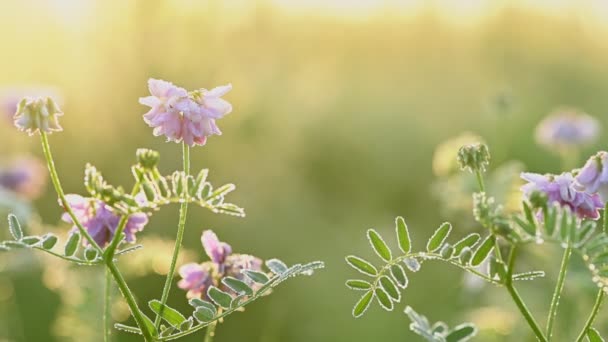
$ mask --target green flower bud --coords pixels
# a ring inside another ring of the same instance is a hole
[[[21,100],[18,106],[17,111],[14,117],[14,124],[19,130],[24,131],[31,135],[39,131],[47,133],[51,133],[57,131],[62,131],[62,127],[59,125],[58,116],[64,115],[63,113],[53,99],[49,97],[43,98],[32,98],[26,97]]]
[[[459,150],[457,156],[457,160],[459,165],[461,169],[465,170],[466,169],[472,172],[478,171],[485,172],[486,168],[489,164],[490,157],[490,153],[487,145],[480,143],[475,143],[462,146]]]
[[[158,164],[160,156],[158,152],[153,150],[141,148],[137,150],[136,154],[138,163],[145,169],[150,170],[154,169]]]

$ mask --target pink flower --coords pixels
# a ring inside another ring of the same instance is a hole
[[[231,246],[224,242],[220,242],[217,236],[214,232],[210,230],[205,230],[202,235],[201,240],[204,250],[211,260],[213,262],[217,264],[223,264],[228,256],[233,252]]]
[[[178,283],[178,287],[187,291],[187,298],[206,298],[207,289],[213,284],[213,279],[212,275],[214,272],[212,263],[204,263],[200,264],[190,263],[180,267],[179,274],[182,278]]]
[[[140,98],[140,103],[152,108],[144,116],[144,120],[149,126],[154,128],[153,134],[156,136],[165,135],[168,141],[183,142],[190,146],[204,145],[208,136],[222,134],[214,121],[221,118],[232,111],[232,106],[220,97],[232,89],[230,84],[210,90],[202,89],[189,93],[184,89],[162,80],[150,79],[148,83],[151,96]]]
[[[69,204],[78,220],[97,243],[102,247],[111,241],[116,231],[120,218],[111,208],[103,202],[99,200],[91,198],[85,198],[79,195],[69,194],[66,197]],[[143,230],[148,221],[147,215],[143,213],[135,213],[130,215],[124,230],[125,238],[125,242],[134,243],[136,240],[136,233]],[[65,222],[74,223],[68,213],[64,213],[62,218]],[[83,243],[86,245],[87,241],[83,239]],[[73,230],[78,229],[74,225]]]
[[[592,194],[598,193],[603,201],[608,201],[608,152],[602,151],[589,158],[585,165],[580,171],[576,177],[574,186],[577,190]]]

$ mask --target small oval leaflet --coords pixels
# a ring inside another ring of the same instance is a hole
[[[471,324],[465,323],[454,328],[446,337],[446,342],[462,342],[467,341],[473,337],[477,334],[477,330],[475,326]]]
[[[288,269],[287,265],[280,260],[275,258],[276,259],[270,259],[266,261],[266,265],[274,274],[278,274],[279,275],[285,273]]]
[[[393,309],[393,303],[390,298],[386,291],[382,288],[378,286],[375,290],[375,296],[377,299],[381,307],[388,311],[392,311]]]
[[[25,243],[27,245],[32,246],[36,245],[41,241],[40,237],[34,236],[28,236],[21,239],[21,242]]]
[[[411,250],[411,240],[409,235],[409,231],[406,223],[403,217],[400,216],[396,218],[396,231],[400,249],[403,251],[401,252],[408,254]]]
[[[463,248],[467,247],[472,248],[478,243],[481,238],[479,234],[477,233],[471,233],[454,244],[454,255],[458,256],[462,252]]]
[[[368,275],[373,276],[377,275],[377,270],[372,264],[365,260],[356,256],[346,256],[346,261],[350,266],[364,274]]]
[[[245,269],[247,270],[242,270],[243,275],[244,274],[253,281],[260,284],[266,284],[269,280],[268,276],[265,274],[261,272]]]
[[[86,260],[88,261],[92,261],[96,259],[98,255],[98,252],[92,246],[88,246],[85,250],[84,255]]]
[[[212,286],[208,289],[207,293],[209,298],[218,305],[226,309],[230,308],[231,300],[232,302],[232,297],[228,293],[224,292],[213,286]]]
[[[42,247],[47,250],[49,250],[53,248],[56,244],[58,240],[57,236],[54,235],[49,233],[42,237]]]
[[[366,232],[371,245],[376,254],[386,261],[390,261],[392,258],[392,254],[389,248],[380,235],[380,234],[373,229],[370,229]]]
[[[149,306],[154,313],[159,314],[166,322],[175,327],[179,327],[186,319],[181,313],[165,304],[163,309],[163,305],[159,300],[153,300],[149,302]],[[162,309],[162,315],[161,312],[161,307]]]
[[[367,290],[371,288],[371,284],[369,282],[362,280],[351,279],[346,281],[346,286],[353,290]]]
[[[427,246],[427,252],[434,252],[438,250],[442,245],[448,236],[451,231],[452,227],[449,222],[445,222],[437,229],[428,241]]]
[[[11,233],[15,240],[21,240],[23,237],[23,232],[21,228],[21,226],[17,218],[14,214],[10,214],[9,213],[8,218],[9,229]]]
[[[226,277],[222,279],[222,283],[232,290],[238,294],[245,294],[250,296],[253,295],[253,290],[244,282],[238,279],[231,277]]]
[[[548,207],[547,211],[547,215],[545,215],[544,225],[546,234],[549,236],[552,236],[555,230],[557,215],[558,209],[557,205],[553,205]]]
[[[486,259],[493,248],[495,243],[495,238],[493,235],[489,235],[481,244],[474,254],[471,261],[471,266],[478,266]]]
[[[202,323],[208,322],[214,319],[215,313],[208,308],[207,307],[199,306],[195,311],[193,315],[196,320]]]
[[[79,233],[77,232],[73,232],[69,237],[64,249],[64,254],[69,257],[69,256],[73,256],[77,250],[80,243],[80,239],[81,237]]]
[[[390,270],[392,276],[396,282],[398,286],[402,288],[406,288],[408,284],[408,279],[406,274],[402,266],[398,264],[393,264],[395,265],[392,265]]]
[[[399,302],[401,298],[400,292],[399,291],[393,281],[387,276],[382,276],[379,280],[379,282],[382,287],[389,295],[394,301]]]
[[[368,308],[374,296],[374,292],[372,291],[368,291],[359,299],[355,306],[353,310],[353,316],[356,318],[361,317],[365,312]]]
[[[189,300],[189,304],[195,308],[202,307],[204,307],[212,311],[214,316],[216,313],[216,307],[211,303],[198,298],[193,298]]]
[[[182,323],[179,328],[180,331],[185,331],[190,330],[190,329],[193,325],[193,321],[192,317],[190,317]]]

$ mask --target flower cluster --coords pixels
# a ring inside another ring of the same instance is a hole
[[[113,211],[113,209],[103,202],[97,199],[85,198],[79,195],[71,194],[66,196],[68,203],[79,221],[88,232],[98,245],[103,247],[111,241],[114,236],[120,220],[120,216]],[[136,233],[143,230],[148,221],[147,215],[143,213],[136,213],[130,215],[124,230],[126,242],[133,243],[136,241]],[[68,223],[73,223],[71,217],[65,212],[61,218]],[[87,245],[87,241],[83,239],[83,243]],[[73,227],[74,232],[77,228]]]
[[[50,97],[32,98],[26,97],[19,102],[17,110],[14,117],[15,126],[19,129],[26,132],[31,135],[37,132],[51,133],[57,131],[62,131],[62,128],[59,124],[58,119],[63,113],[55,101]]]
[[[466,169],[472,172],[478,171],[485,172],[490,160],[490,153],[488,148],[486,144],[480,143],[473,143],[462,146],[459,150],[457,156],[457,160],[459,165],[462,170]]]
[[[589,115],[579,111],[570,109],[564,110],[557,110],[543,119],[538,125],[536,129],[536,139],[539,144],[550,149],[555,149],[559,150],[575,148],[593,143],[598,137],[600,129],[598,121]]]
[[[232,89],[231,85],[220,86],[211,90],[201,89],[190,92],[169,82],[156,79],[150,79],[148,85],[151,96],[140,98],[140,103],[152,108],[144,116],[144,120],[150,127],[154,128],[154,136],[166,135],[168,141],[183,142],[189,146],[204,145],[208,136],[222,134],[215,121],[232,112],[232,105],[221,98]]]
[[[521,188],[525,196],[529,198],[534,196],[538,192],[545,194],[549,203],[557,203],[562,206],[568,207],[581,218],[598,219],[600,215],[599,210],[603,208],[604,204],[598,195],[594,193],[592,194],[577,190],[575,186],[575,179],[571,173],[566,172],[559,175],[554,175],[548,174],[544,175],[533,173],[522,173],[521,176],[527,183]]]
[[[187,294],[188,298],[207,298],[206,292],[211,285],[226,289],[221,283],[221,279],[228,276],[233,277],[246,282],[252,287],[257,286],[253,283],[245,278],[241,271],[247,269],[258,271],[262,270],[262,260],[254,256],[242,254],[232,254],[232,247],[226,243],[220,241],[214,232],[210,230],[205,230],[202,235],[201,240],[204,249],[210,261],[204,262],[200,264],[194,263],[189,263],[180,267],[179,273],[182,278],[178,284],[180,288],[188,291]]]

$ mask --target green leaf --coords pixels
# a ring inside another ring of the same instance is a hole
[[[392,265],[390,270],[392,276],[396,282],[398,286],[402,288],[406,288],[408,285],[408,279],[406,274],[402,266],[398,264],[393,264],[395,265]]]
[[[373,276],[377,275],[378,271],[377,270],[372,264],[365,260],[359,257],[351,255],[346,257],[346,262],[352,267],[362,273],[368,275]]]
[[[158,336],[158,332],[154,324],[150,318],[144,314],[142,314],[142,317],[147,328],[151,333],[154,337]]]
[[[459,254],[459,259],[461,264],[464,265],[468,265],[472,258],[473,254],[471,248],[470,248],[467,246],[462,249],[462,250]]]
[[[23,237],[20,241],[29,246],[33,246],[38,244],[41,240],[41,238],[37,236],[30,236],[26,237]]]
[[[386,261],[391,261],[392,257],[391,251],[382,238],[379,233],[378,233],[373,229],[369,229],[367,232],[367,236],[373,249],[376,253],[379,256]]]
[[[286,272],[288,268],[287,265],[280,260],[278,259],[270,259],[265,262],[265,263],[269,270],[270,269],[274,274],[278,274],[278,275],[282,274]]]
[[[467,247],[472,248],[478,243],[481,238],[479,234],[475,233],[471,233],[457,242],[454,246],[454,255],[459,256],[463,249],[463,248]]]
[[[175,332],[176,327],[170,326],[168,328],[163,325],[162,324],[161,329],[160,337],[165,337],[169,336],[174,332]]]
[[[381,287],[377,287],[375,290],[375,296],[377,299],[381,307],[388,311],[392,311],[394,307],[392,302],[387,292]]]
[[[243,299],[248,295],[242,294],[233,298],[231,302],[230,309],[236,309],[240,306]]]
[[[194,318],[190,317],[182,323],[179,328],[179,330],[183,332],[186,331],[190,330],[193,325],[193,319]]]
[[[396,218],[396,231],[400,249],[406,254],[410,253],[411,249],[411,241],[408,228],[403,217],[400,216]]]
[[[14,214],[9,214],[8,217],[9,231],[10,229],[11,234],[15,240],[21,240],[23,237],[23,232],[21,228],[21,226],[17,218]]]
[[[212,286],[208,289],[207,293],[209,298],[215,303],[223,308],[227,308],[226,309],[230,308],[230,303],[231,305],[232,298],[228,293],[224,292],[213,286]]]
[[[42,238],[42,247],[47,250],[49,250],[53,248],[56,244],[58,240],[57,236],[54,235],[50,233],[45,235]]]
[[[226,277],[222,279],[222,283],[235,292],[235,293],[240,294],[245,294],[250,296],[253,295],[253,290],[244,282],[238,279],[231,277]]]
[[[361,317],[369,307],[371,302],[374,297],[374,292],[370,290],[370,291],[366,292],[358,301],[354,307],[354,308],[352,313],[355,318]]]
[[[576,242],[577,244],[582,245],[586,243],[597,229],[597,222],[593,221],[586,221],[582,223],[580,230],[577,231]]]
[[[528,203],[528,202],[524,201],[523,204],[524,213],[527,221],[529,225],[530,232],[530,235],[535,236],[537,232],[537,227],[536,220],[533,213],[531,208]]]
[[[441,248],[439,253],[443,259],[450,259],[454,254],[454,248],[449,243],[445,243]]]
[[[202,323],[212,321],[215,316],[215,312],[206,307],[200,306],[201,307],[197,307],[193,315],[196,320]]]
[[[401,297],[400,293],[395,284],[388,276],[384,276],[380,277],[379,282],[382,287],[394,301],[399,302],[401,298]]]
[[[237,187],[233,184],[226,184],[218,188],[212,193],[209,196],[206,200],[211,200],[221,196],[224,196],[230,192],[234,191]]]
[[[371,284],[369,282],[362,280],[351,279],[346,281],[346,286],[353,290],[367,290],[371,288]]]
[[[125,325],[123,324],[117,323],[113,326],[117,329],[125,332],[142,335],[142,333],[140,329],[139,328]]]
[[[8,240],[10,241],[4,241],[3,244],[5,247],[12,248],[24,248],[29,247],[29,246],[19,241],[14,241]]]
[[[165,304],[163,310],[163,305],[160,301],[156,300],[149,301],[149,306],[154,313],[161,316],[166,322],[175,327],[180,326],[186,319],[181,313]]]
[[[269,280],[268,276],[265,274],[261,272],[246,269],[241,271],[242,273],[253,281],[260,284],[264,284],[268,282]]]
[[[535,227],[531,225],[526,221],[523,220],[520,216],[516,215],[513,216],[513,221],[519,225],[527,234],[531,236],[535,236],[536,232],[536,231]]]
[[[548,236],[553,236],[556,226],[558,207],[557,205],[551,205],[553,206],[549,206],[547,210],[547,214],[544,221],[545,231]]]
[[[446,337],[446,342],[463,342],[469,340],[477,334],[477,328],[472,324],[468,323],[464,323],[454,328]]]
[[[202,169],[198,174],[195,180],[195,184],[194,186],[196,189],[196,196],[197,198],[201,198],[201,193],[207,177],[208,175],[208,169]]]
[[[590,342],[603,342],[605,341],[601,336],[599,332],[594,328],[590,328],[587,332],[587,335],[586,335],[589,341]]]
[[[440,248],[448,236],[452,228],[451,223],[445,222],[436,230],[432,236],[428,241],[427,246],[427,252],[434,252]]]
[[[211,303],[207,301],[202,300],[198,298],[193,298],[189,300],[189,304],[195,308],[202,307],[204,307],[212,311],[214,316],[216,313],[216,307]]]
[[[81,235],[77,232],[73,232],[69,237],[64,249],[64,254],[69,257],[69,256],[73,256],[76,252],[80,243]]]
[[[471,266],[478,266],[486,259],[493,248],[495,243],[495,238],[493,235],[489,235],[481,244],[474,254],[471,261]]]
[[[91,261],[95,260],[97,258],[98,254],[97,250],[96,250],[91,246],[87,246],[87,247],[85,250],[84,255],[86,260]]]

